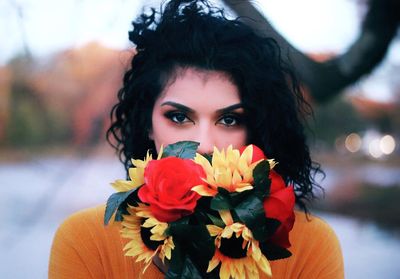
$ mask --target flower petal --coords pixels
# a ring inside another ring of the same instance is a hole
[[[119,179],[112,183],[111,182],[111,186],[118,192],[126,192],[131,190],[137,187],[132,181],[128,181]]]
[[[217,267],[220,262],[220,261],[214,254],[214,256],[209,262],[208,268],[207,269],[207,273],[208,273],[215,269],[215,267]]]
[[[233,224],[233,219],[231,214],[229,210],[219,210],[219,213],[221,218],[228,227],[230,225]]]
[[[229,268],[229,262],[222,262],[221,264],[220,271],[219,276],[220,274],[220,279],[230,279],[231,276]]]
[[[272,277],[272,272],[270,264],[266,257],[263,254],[260,259],[257,261],[256,262],[257,265],[260,269],[262,271],[269,276]]]
[[[193,187],[192,186],[191,190],[202,196],[215,196],[217,193],[217,191],[208,187],[204,185],[198,185]]]
[[[215,236],[220,234],[223,230],[224,229],[214,225],[207,225],[207,227],[206,225],[207,229],[209,232],[211,236]]]

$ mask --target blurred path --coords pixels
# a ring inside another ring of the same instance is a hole
[[[89,158],[81,159],[62,158],[40,159],[24,163],[0,165],[0,178],[1,182],[0,195],[1,224],[0,237],[0,270],[1,278],[47,278],[47,267],[52,238],[59,224],[70,214],[81,209],[104,203],[113,191],[109,183],[115,179],[125,177],[121,164],[115,159],[94,156]]]

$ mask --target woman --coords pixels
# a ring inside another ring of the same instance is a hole
[[[236,148],[249,144],[254,144],[262,148],[267,157],[279,162],[275,169],[287,182],[295,185],[296,203],[304,212],[296,211],[296,220],[290,235],[292,257],[271,262],[273,278],[343,278],[343,263],[339,243],[332,229],[323,221],[306,213],[306,201],[314,199],[313,191],[316,186],[312,176],[318,169],[311,160],[301,122],[299,117],[308,106],[303,99],[291,70],[281,60],[279,48],[272,39],[259,37],[250,28],[238,21],[225,18],[222,10],[211,7],[206,1],[171,0],[160,13],[154,11],[149,15],[142,14],[133,24],[134,28],[129,37],[136,46],[137,51],[125,76],[123,86],[118,95],[119,101],[112,110],[113,123],[108,132],[109,141],[116,140],[116,147],[126,168],[130,168],[130,158],[144,158],[148,149],[158,152],[161,146],[184,140],[200,142],[198,153],[210,153],[213,146],[224,148],[231,144]],[[124,256],[123,248],[126,241],[119,236],[120,224],[116,223],[107,226],[103,225],[104,205],[77,213],[66,220],[59,229],[55,237],[50,260],[49,278],[163,278],[164,264],[155,261],[142,276],[143,265],[135,262],[133,258]]]

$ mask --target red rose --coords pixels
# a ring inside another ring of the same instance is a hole
[[[151,211],[155,218],[162,222],[172,222],[184,216],[191,214],[196,206],[197,200],[201,197],[197,193],[191,190],[195,185],[205,184],[201,179],[205,174],[203,168],[191,160],[174,157],[169,157],[158,160],[154,160],[150,161],[145,169],[144,174],[145,184],[138,190],[138,196],[142,202],[149,203]]]
[[[271,242],[272,242],[282,247],[287,248],[291,246],[289,239],[289,232],[292,230],[295,219],[294,208],[295,202],[295,198],[293,186],[286,187],[285,183],[282,177],[277,173],[271,169],[269,178],[271,179],[271,183],[270,194],[264,201],[264,208],[267,218],[273,218],[279,220],[281,224],[271,238]]]
[[[294,224],[295,218],[294,210],[295,200],[294,190],[292,186],[287,187],[282,177],[275,171],[271,169],[269,176],[271,182],[270,195],[265,199],[263,204],[266,215],[266,217],[279,220],[281,223],[277,230],[272,236],[270,240],[273,243],[282,247],[287,248],[291,246],[289,239],[289,233],[292,229]],[[267,158],[261,149],[254,145],[253,145],[253,152],[252,163]],[[245,146],[239,150],[241,154],[247,146]]]

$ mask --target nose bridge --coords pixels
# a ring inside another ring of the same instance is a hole
[[[203,154],[206,153],[211,153],[213,150],[213,146],[215,145],[214,138],[213,128],[214,124],[210,122],[212,121],[204,121],[199,123],[196,136],[197,140],[200,144],[199,149],[198,147],[198,152]]]

